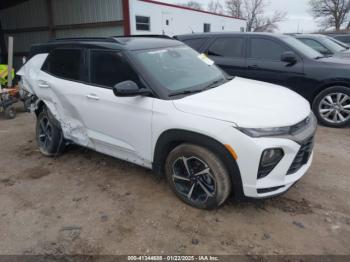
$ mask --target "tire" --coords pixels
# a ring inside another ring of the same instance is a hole
[[[319,121],[322,125],[335,128],[341,128],[350,125],[350,88],[342,86],[335,86],[326,89],[319,94],[315,99],[313,105],[313,110]]]
[[[43,155],[51,157],[56,156],[62,153],[65,147],[65,143],[63,135],[61,130],[53,120],[53,118],[47,109],[43,109],[39,114],[37,118],[36,131],[36,138],[39,149]]]
[[[31,105],[32,103],[31,98],[27,98],[27,99],[23,101],[24,107],[25,112],[30,112]]]
[[[8,119],[14,119],[16,116],[16,111],[14,107],[10,106],[8,107],[6,107],[4,111],[5,117]]]
[[[223,204],[231,193],[231,182],[229,174],[225,166],[218,156],[204,147],[188,144],[182,144],[170,152],[165,163],[165,171],[168,183],[175,194],[184,202],[194,207],[202,209],[213,209],[218,207]],[[187,164],[188,169],[186,169],[185,163]],[[194,175],[202,173],[202,175]],[[187,170],[191,173],[190,175]]]

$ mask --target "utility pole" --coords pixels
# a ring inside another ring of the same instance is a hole
[[[8,40],[8,72],[7,85],[10,89],[12,86],[12,77],[13,59],[13,38],[11,35]]]

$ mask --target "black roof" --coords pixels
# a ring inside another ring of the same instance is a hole
[[[52,40],[46,43],[38,44],[32,46],[30,53],[30,58],[37,54],[44,53],[48,53],[57,48],[62,47],[80,47],[97,48],[117,50],[130,50],[128,51],[141,50],[154,49],[166,47],[182,45],[182,43],[169,37],[165,36],[156,36],[135,36],[125,37],[121,36],[100,38],[95,37],[85,38],[65,38]]]

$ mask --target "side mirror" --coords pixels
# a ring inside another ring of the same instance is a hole
[[[125,81],[124,81],[117,84],[113,87],[113,92],[115,96],[122,97],[145,96],[150,95],[151,93],[149,90],[145,89],[140,89],[137,84],[133,81],[129,80]]]
[[[287,64],[292,65],[296,63],[297,63],[297,57],[295,53],[290,51],[286,51],[288,52],[284,52],[281,57],[281,61],[284,62],[289,63]]]

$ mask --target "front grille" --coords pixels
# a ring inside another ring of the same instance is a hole
[[[314,143],[314,137],[311,137],[303,143],[291,166],[288,171],[287,175],[291,175],[296,173],[299,169],[309,161],[313,149]]]

